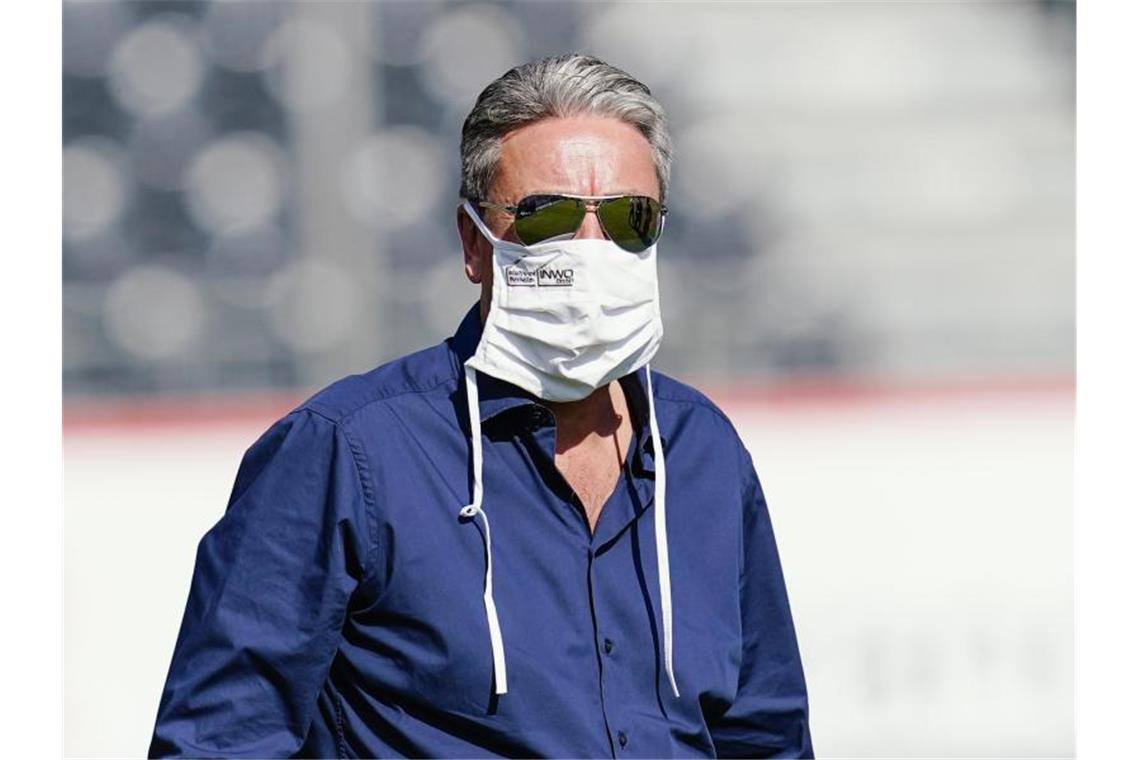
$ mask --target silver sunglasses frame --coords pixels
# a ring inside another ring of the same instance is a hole
[[[542,196],[573,199],[586,201],[586,211],[596,213],[602,201],[624,198],[649,198],[660,205],[660,214],[663,220],[668,213],[668,208],[665,204],[650,196],[627,194],[592,196],[575,195],[562,193],[533,193],[525,197]],[[491,208],[504,211],[513,216],[517,215],[518,206],[514,204],[499,204],[488,201],[483,200],[476,202],[480,208]]]
[[[660,208],[659,231],[656,239],[660,239],[663,233],[668,209],[665,204],[650,196],[627,194],[596,196],[584,196],[559,193],[534,193],[524,197],[545,196],[549,197],[581,200],[586,202],[585,213],[594,213],[598,218],[599,225],[607,238],[612,239],[609,233],[597,212],[602,202],[622,198],[647,198],[659,204]],[[517,219],[518,206],[510,204],[499,204],[488,201],[478,201],[477,205],[481,208],[489,208],[504,211]]]

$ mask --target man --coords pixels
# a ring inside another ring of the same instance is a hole
[[[462,130],[462,203],[457,216],[467,275],[483,292],[452,338],[439,345],[332,384],[274,425],[245,453],[225,516],[200,543],[190,596],[158,714],[150,756],[697,756],[811,756],[806,691],[784,583],[763,494],[749,456],[726,417],[700,393],[647,368],[662,336],[656,277],[656,244],[663,226],[671,149],[662,109],[644,85],[596,58],[571,54],[518,66],[484,89]]]

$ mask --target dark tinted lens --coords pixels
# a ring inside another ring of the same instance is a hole
[[[655,243],[661,232],[661,205],[655,200],[645,196],[626,196],[607,200],[601,202],[598,214],[603,227],[612,241],[625,250],[636,253],[641,252]]]
[[[524,244],[529,245],[558,236],[575,233],[581,224],[585,213],[585,205],[581,200],[559,196],[528,196],[519,202],[515,218],[515,230],[518,237]]]

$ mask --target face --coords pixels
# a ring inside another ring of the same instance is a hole
[[[636,194],[661,199],[650,144],[635,127],[611,117],[577,116],[562,118],[550,118],[524,126],[503,137],[497,173],[486,200],[496,203],[513,205],[528,195],[548,193],[594,196]],[[493,267],[491,245],[480,233],[461,207],[458,211],[458,226],[464,250],[464,266],[469,281],[482,285],[481,308],[484,319],[489,311]],[[484,219],[495,237],[516,241],[511,215],[498,209],[486,209]],[[605,238],[595,213],[587,213],[576,238]]]

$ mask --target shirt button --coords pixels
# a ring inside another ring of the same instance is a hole
[[[607,654],[611,654],[613,650],[614,646],[613,642],[610,638],[606,638],[603,644],[604,652]]]
[[[624,748],[627,744],[628,738],[624,731],[620,731],[618,734],[618,741],[620,746]]]

